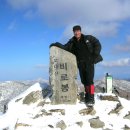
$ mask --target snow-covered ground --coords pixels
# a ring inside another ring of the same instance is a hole
[[[89,120],[94,118],[95,119],[99,118],[101,122],[104,122],[104,125],[96,130],[100,130],[110,129],[115,130],[122,130],[125,126],[130,127],[130,119],[124,119],[125,116],[129,114],[130,110],[130,101],[127,100],[119,97],[118,98],[119,101],[115,101],[101,100],[100,96],[108,96],[108,94],[100,94],[102,93],[95,94],[95,104],[94,109],[91,110],[91,112],[86,114],[86,112],[88,109],[85,104],[81,103],[80,103],[78,99],[76,105],[64,105],[66,104],[58,105],[51,105],[51,101],[49,97],[52,93],[47,93],[46,97],[42,99],[41,99],[39,91],[40,93],[49,87],[46,84],[42,85],[38,83],[36,83],[30,87],[25,91],[10,101],[8,105],[8,109],[6,113],[2,115],[0,115],[0,130],[4,130],[2,129],[7,128],[10,130],[51,130],[52,128],[56,130],[62,130],[60,129],[70,130],[74,129],[81,130],[79,129],[86,130],[94,130],[95,128],[91,126]],[[118,111],[114,113],[110,111],[114,110],[119,102],[122,106],[121,110]],[[28,96],[33,93],[34,94],[30,97],[33,98],[25,103],[24,103]],[[111,94],[110,96],[114,97],[115,95]],[[33,99],[37,99],[37,100],[33,101]],[[36,97],[39,96],[39,99]]]

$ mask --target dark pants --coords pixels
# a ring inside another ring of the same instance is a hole
[[[93,86],[94,82],[93,83],[94,75],[94,64],[89,63],[85,62],[80,62],[78,65],[80,77],[81,79],[81,81],[85,88],[85,101],[86,103],[90,102],[94,103],[94,84]]]
[[[85,62],[83,61],[84,62],[79,62],[78,66],[79,70],[79,72],[82,84],[85,86],[89,86],[95,83],[93,82],[94,78],[94,64]]]

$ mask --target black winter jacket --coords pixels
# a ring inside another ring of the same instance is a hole
[[[87,46],[89,51],[91,55],[90,57],[93,64],[95,64],[102,61],[103,59],[101,55],[100,54],[101,49],[101,45],[98,39],[97,40],[94,36],[90,35],[86,35],[82,34],[82,36],[84,39],[84,41],[86,45]],[[56,46],[72,53],[75,55],[75,48],[76,50],[74,43],[75,45],[75,37],[72,37],[65,45],[61,45],[63,44],[57,42],[50,45],[50,47],[52,46]],[[80,62],[80,59],[76,59],[79,60],[76,62]]]

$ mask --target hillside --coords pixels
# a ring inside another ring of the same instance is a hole
[[[5,111],[2,109],[4,109],[4,105],[8,104],[9,101],[17,96],[21,93],[25,91],[27,89],[32,85],[38,82],[39,83],[44,84],[48,84],[48,81],[43,79],[38,79],[36,80],[17,81],[10,81],[0,82],[0,112],[1,112]],[[117,89],[116,90],[115,93],[121,97],[125,98],[130,100],[130,81],[122,80],[118,80],[114,79],[113,82],[113,88]],[[96,92],[98,93],[102,93],[103,92],[103,88],[105,88],[105,78],[104,78],[100,80],[96,80],[95,83]],[[78,91],[80,92],[84,91],[84,88],[80,81],[76,82],[78,83]]]
[[[76,105],[63,105],[65,104],[57,105],[51,105],[51,99],[50,101],[51,93],[52,95],[51,89],[47,83],[36,83],[28,88],[26,91],[22,92],[22,93],[11,100],[8,105],[8,109],[6,113],[0,116],[0,130],[4,128],[11,130],[45,130],[43,129],[49,130],[53,129],[58,130],[69,130],[76,129],[81,130],[79,129],[86,130],[86,129],[93,130],[95,129],[100,130],[129,130],[130,128],[130,105],[130,101],[127,100],[116,96],[113,94],[110,95],[101,93],[96,93],[95,96],[96,103],[93,109],[87,108],[85,104],[81,103],[79,99],[77,99],[77,101]]]

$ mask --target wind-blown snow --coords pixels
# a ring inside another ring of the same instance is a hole
[[[108,95],[99,93],[95,95],[95,103],[96,101],[94,108],[96,110],[96,114],[94,115],[88,115],[84,116],[79,114],[79,110],[86,108],[85,104],[81,104],[77,99],[77,105],[63,105],[65,104],[59,105],[51,105],[50,102],[51,102],[49,98],[45,99],[47,100],[45,101],[50,103],[43,106],[37,106],[37,102],[30,105],[26,105],[22,103],[23,100],[16,102],[17,99],[23,98],[27,96],[30,93],[34,91],[41,91],[47,87],[46,85],[42,86],[38,83],[36,83],[21,94],[10,101],[8,105],[8,110],[5,114],[1,115],[0,116],[0,130],[3,130],[3,128],[9,128],[9,130],[14,130],[16,123],[18,123],[27,124],[31,126],[27,127],[22,126],[17,128],[16,130],[49,130],[53,129],[48,126],[49,125],[53,125],[55,130],[61,130],[58,128],[56,128],[56,123],[62,120],[66,123],[67,127],[65,130],[69,130],[76,129],[80,130],[80,129],[84,130],[88,129],[89,130],[94,130],[94,128],[91,128],[89,123],[88,120],[92,118],[99,117],[101,118],[99,119],[105,123],[105,125],[104,129],[107,128],[116,130],[120,130],[126,125],[130,127],[130,120],[122,118],[130,111],[130,101],[126,100],[127,99],[119,98],[119,99],[121,103],[124,108],[118,113],[120,114],[113,114],[109,115],[108,113],[113,109],[116,107],[117,103],[116,101],[103,101],[99,99],[100,94],[101,95]],[[61,115],[61,113],[54,113],[50,116],[42,116],[35,119],[34,118],[36,115],[40,113],[43,109],[47,111],[48,111],[52,109],[65,109],[65,115]],[[81,121],[83,122],[83,126],[81,127],[76,124],[76,122],[80,122]],[[96,130],[102,130],[102,128],[98,129]]]

